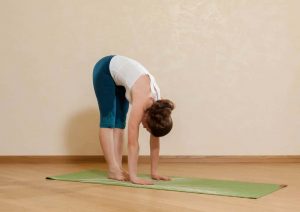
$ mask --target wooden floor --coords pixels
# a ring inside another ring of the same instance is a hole
[[[284,184],[289,186],[259,199],[248,199],[178,192],[104,185],[45,180],[46,176],[55,175],[92,168],[106,169],[106,165],[94,163],[64,164],[11,164],[0,164],[0,211],[6,212],[19,211],[90,211],[105,212],[116,211],[120,212],[149,211],[174,211],[178,212],[185,211],[204,211],[215,212],[220,211],[224,212],[228,211],[233,212],[269,212],[286,212],[291,211],[296,212],[300,212],[300,163],[289,164],[285,163],[279,164],[217,164],[205,163],[207,164],[193,163],[160,163],[159,170],[160,174],[178,176],[197,177],[236,180]],[[143,172],[147,173],[150,167],[149,164],[139,164],[139,173]],[[123,167],[127,168],[126,163]]]

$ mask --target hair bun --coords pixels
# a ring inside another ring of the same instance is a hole
[[[155,102],[153,104],[149,109],[149,115],[156,119],[161,119],[163,117],[170,116],[171,112],[175,107],[174,103],[171,101],[167,99],[160,99],[162,100],[158,100]]]
[[[167,99],[162,99],[155,102],[158,103],[158,107],[163,108],[161,109],[168,108],[172,111],[175,107],[174,103],[171,101]]]

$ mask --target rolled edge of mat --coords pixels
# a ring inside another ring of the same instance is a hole
[[[45,179],[50,180],[56,180],[54,178],[50,177],[45,177]]]

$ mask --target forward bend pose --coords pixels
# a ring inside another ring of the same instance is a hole
[[[138,140],[140,123],[150,134],[151,178],[157,180],[172,180],[168,177],[159,175],[157,171],[159,155],[160,142],[160,138],[171,131],[173,124],[171,117],[171,113],[175,106],[173,102],[167,99],[161,99],[160,90],[153,75],[141,64],[137,60],[120,55],[109,55],[100,59],[93,68],[93,84],[100,112],[99,135],[100,144],[104,154],[105,159],[108,165],[108,178],[123,181],[130,181],[136,184],[153,184],[153,181],[140,178],[137,175],[137,168],[139,149],[139,144]],[[126,120],[129,104],[131,104],[131,109],[128,121],[128,172],[122,168],[122,155],[124,136],[124,130],[126,126]]]

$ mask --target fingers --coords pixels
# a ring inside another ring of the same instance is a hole
[[[151,181],[140,178],[138,178],[131,181],[131,182],[135,184],[147,185],[151,185],[155,184]]]
[[[152,176],[152,179],[159,180],[164,180],[168,181],[172,179],[166,176]]]

